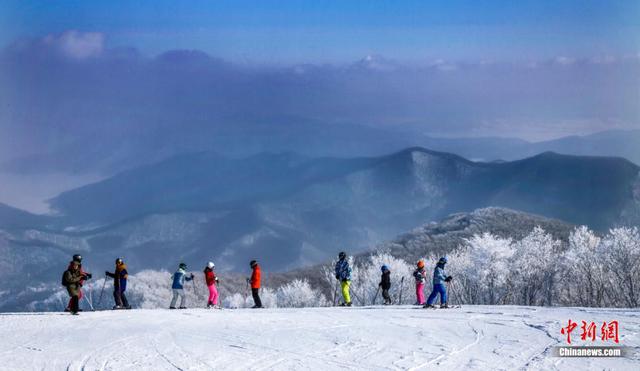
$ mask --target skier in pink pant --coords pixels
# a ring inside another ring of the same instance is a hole
[[[425,265],[423,260],[419,260],[417,263],[417,269],[413,273],[416,283],[416,296],[417,298],[416,305],[424,305],[425,301],[424,289],[427,279],[426,271],[424,268]]]
[[[209,292],[209,296],[207,306],[207,308],[219,308],[218,301],[218,294],[217,287],[218,279],[215,274],[213,270],[215,266],[213,262],[209,262],[204,270],[205,279]]]

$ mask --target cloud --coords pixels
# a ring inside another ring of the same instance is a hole
[[[82,59],[100,56],[104,50],[104,34],[97,32],[82,32],[74,30],[70,30],[58,35],[48,35],[43,38],[43,44],[56,48],[65,55],[71,58],[78,59]]]
[[[564,56],[550,61],[533,61],[533,65],[495,61],[491,63],[438,60],[409,64],[377,56],[366,57],[347,65],[309,64],[294,66],[271,66],[231,63],[196,50],[171,50],[154,57],[145,57],[133,49],[108,49],[103,34],[68,31],[61,34],[23,42],[0,52],[0,133],[14,142],[12,155],[43,154],[38,162],[54,167],[56,157],[73,169],[82,169],[81,161],[96,167],[128,159],[133,152],[141,161],[178,151],[208,149],[253,152],[263,149],[309,150],[330,152],[340,125],[362,125],[395,132],[436,133],[449,136],[465,136],[482,129],[483,135],[518,135],[535,131],[535,137],[554,137],[567,131],[566,122],[577,122],[571,128],[577,134],[591,132],[594,122],[620,122],[627,126],[640,124],[639,94],[640,60],[608,57],[604,63]],[[312,148],[309,142],[321,143]]]
[[[576,59],[574,58],[569,57],[565,56],[559,56],[554,59],[554,62],[560,65],[565,66],[569,66],[574,64],[575,62],[576,64]]]

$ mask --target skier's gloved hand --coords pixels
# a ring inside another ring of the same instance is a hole
[[[91,279],[92,278],[92,274],[90,273],[86,273],[85,276],[87,279]]]
[[[195,277],[193,273],[191,273],[190,277],[193,279]]]
[[[340,278],[340,276],[339,275],[335,275],[336,279],[339,280]]]
[[[452,281],[453,277],[451,276],[449,276],[445,278],[445,282],[449,282]]]
[[[110,272],[109,271],[105,271],[105,275],[109,275]]]

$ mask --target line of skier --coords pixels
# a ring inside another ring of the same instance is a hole
[[[66,289],[70,299],[64,311],[77,315],[80,311],[79,303],[83,296],[82,287],[87,279],[92,279],[92,274],[82,269],[82,256],[76,253],[64,272],[62,278],[62,284]],[[115,304],[112,309],[132,309],[125,294],[127,286],[128,276],[127,267],[122,258],[116,258],[115,263],[115,268],[114,272],[105,271],[105,276],[113,279],[113,296]],[[186,297],[184,285],[195,278],[193,273],[188,275],[186,271],[187,267],[186,263],[180,263],[177,270],[171,277],[172,298],[168,309],[186,309]],[[209,294],[206,307],[220,309],[218,288],[219,280],[214,270],[216,265],[212,262],[208,262],[204,269],[204,278]],[[250,265],[252,272],[251,278],[247,278],[247,287],[251,287],[254,304],[253,308],[262,308],[262,303],[259,294],[261,283],[261,277],[260,266],[256,260],[251,260]],[[179,307],[175,307],[179,300]],[[100,297],[104,289],[104,284]]]
[[[413,273],[416,290],[416,305],[421,305],[427,308],[433,308],[439,294],[442,308],[447,308],[447,288],[445,284],[453,280],[452,276],[445,274],[445,267],[447,260],[444,256],[437,263],[433,273],[433,287],[431,293],[425,302],[424,291],[427,280],[424,260],[417,261],[417,267]],[[70,298],[66,311],[76,314],[80,311],[78,302],[83,298],[82,287],[85,281],[92,278],[92,274],[83,270],[82,265],[82,255],[76,254],[63,274],[62,285],[66,288]],[[131,309],[125,293],[127,288],[128,274],[127,267],[122,258],[116,258],[114,272],[105,271],[105,276],[113,279],[113,296],[115,304],[112,309]],[[180,263],[177,270],[171,277],[172,298],[168,309],[186,309],[185,283],[194,280],[194,273],[187,274],[187,267],[186,263]],[[340,252],[335,267],[335,277],[340,286],[343,299],[341,306],[352,306],[350,291],[352,271],[345,252]],[[206,307],[220,309],[218,288],[219,280],[215,272],[215,266],[214,262],[208,262],[204,269],[204,278],[209,294]],[[253,308],[263,308],[259,294],[261,283],[261,271],[257,260],[250,260],[250,266],[252,272],[251,277],[246,279],[248,289],[250,286],[254,304]],[[378,286],[382,290],[383,304],[388,305],[393,303],[389,294],[391,286],[391,272],[387,265],[381,265],[381,280]]]
[[[425,308],[435,308],[435,302],[440,295],[440,308],[448,308],[447,299],[447,288],[445,283],[451,282],[453,277],[445,273],[446,257],[441,257],[437,263],[433,273],[433,285],[431,293],[425,302],[424,290],[427,280],[427,274],[425,268],[425,264],[423,260],[419,260],[413,274],[415,280],[416,294],[416,305],[421,305]],[[350,291],[351,281],[351,275],[352,271],[345,252],[340,252],[338,256],[338,260],[335,265],[335,278],[340,284],[343,300],[341,306],[352,306]],[[389,292],[391,285],[391,272],[387,265],[381,265],[381,280],[378,286],[382,290],[383,304],[388,305],[392,304],[391,298]]]

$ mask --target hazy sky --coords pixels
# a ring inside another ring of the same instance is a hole
[[[265,131],[294,128],[304,137],[303,125],[346,124],[441,136],[502,136],[538,140],[616,128],[637,128],[640,120],[640,2],[634,1],[353,1],[82,1],[1,1],[0,7],[0,161],[30,154],[56,154],[72,161],[79,159],[122,160],[133,150],[163,151],[168,145],[183,149],[201,148],[208,138],[224,129],[226,135],[262,136]]]
[[[133,46],[145,54],[154,55],[170,49],[195,49],[236,62],[285,63],[349,62],[369,54],[378,54],[401,60],[445,59],[500,60],[535,60],[566,56],[576,58],[603,55],[638,55],[640,42],[640,3],[636,1],[525,1],[322,1],[201,1],[197,0],[183,1],[151,0],[145,1],[58,1],[4,0],[0,6],[0,45],[7,45],[21,37],[39,37],[72,29],[87,32],[99,32],[108,36],[108,46]]]

